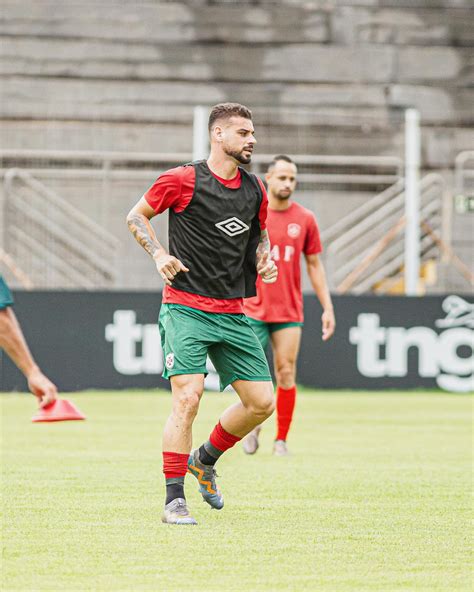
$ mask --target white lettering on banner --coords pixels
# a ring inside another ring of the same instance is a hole
[[[113,361],[114,367],[119,373],[127,375],[148,374],[159,374],[163,369],[162,351],[159,331],[156,325],[144,325],[136,324],[136,313],[131,310],[119,310],[114,312],[113,323],[106,326],[105,335],[106,340],[113,343]],[[142,356],[136,356],[137,343],[142,343]]]
[[[113,316],[113,323],[105,326],[105,339],[113,344],[113,364],[116,371],[125,375],[152,374],[160,374],[163,370],[163,354],[159,330],[157,324],[136,324],[136,312],[132,310],[116,310]],[[205,381],[205,389],[210,390],[219,390],[219,378],[215,369],[208,358],[207,363],[208,376]],[[167,362],[170,369],[174,363],[174,355],[169,354]],[[142,356],[137,355],[137,347],[141,342]]]
[[[434,377],[439,387],[443,389],[458,392],[466,392],[474,389],[474,358],[473,354],[474,344],[474,331],[470,328],[474,323],[473,306],[456,296],[449,296],[443,303],[443,310],[448,313],[446,318],[436,322],[436,326],[445,328],[440,334],[428,327],[380,327],[380,315],[373,313],[358,314],[358,325],[350,329],[349,342],[357,346],[357,368],[362,375],[373,378],[386,376],[401,377],[408,375],[408,349],[415,346],[418,351],[418,372],[420,377]],[[461,347],[468,347],[472,354],[468,357],[460,357],[457,350]],[[380,345],[385,345],[385,359],[380,359]],[[466,327],[459,327],[465,323]]]
[[[380,377],[386,375],[386,362],[379,360],[379,346],[385,342],[385,336],[386,330],[379,327],[379,316],[376,314],[362,314],[358,316],[358,326],[350,329],[349,339],[352,344],[358,345],[357,352],[357,365],[359,370],[364,376],[373,377]]]
[[[474,305],[467,302],[460,297],[455,295],[451,295],[444,300],[442,304],[443,310],[447,313],[445,319],[436,320],[436,326],[443,328],[448,328],[465,325],[466,326],[474,329]]]
[[[434,331],[426,327],[413,327],[408,329],[398,328],[391,328],[386,330],[387,366],[387,376],[406,376],[408,372],[407,364],[408,360],[408,351],[410,347],[414,347],[418,348],[418,359],[419,375],[422,377],[431,377],[436,376],[438,372],[437,355],[437,336]]]

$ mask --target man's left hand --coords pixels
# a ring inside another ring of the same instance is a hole
[[[272,283],[276,282],[278,274],[278,270],[275,262],[271,260],[268,251],[265,251],[262,255],[257,265],[257,273],[261,276],[264,283]]]
[[[322,320],[322,340],[325,341],[329,340],[333,334],[335,330],[336,323],[335,322],[335,317],[333,309],[325,309],[321,318]]]

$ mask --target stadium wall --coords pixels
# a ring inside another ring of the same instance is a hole
[[[321,311],[315,296],[305,295],[305,325],[298,368],[298,381],[303,385],[316,388],[341,389],[388,389],[438,388],[455,392],[474,390],[474,299],[451,295],[418,298],[334,296],[334,302],[338,326],[334,337],[327,343],[322,343],[320,324]],[[16,311],[35,356],[42,367],[63,392],[94,388],[109,389],[136,388],[169,388],[169,383],[161,378],[163,363],[157,320],[161,298],[161,293],[113,292],[15,292]],[[3,353],[0,375],[0,386],[3,391],[26,390],[25,379]],[[206,388],[217,391],[218,379],[210,365]]]
[[[474,148],[474,102],[472,52],[474,41],[471,0],[313,0],[297,0],[233,2],[222,0],[142,0],[132,3],[121,0],[92,1],[56,0],[29,3],[27,12],[21,2],[5,0],[0,8],[0,148],[11,149],[122,151],[125,155],[140,152],[190,152],[192,144],[193,110],[196,104],[210,105],[223,100],[239,100],[252,106],[258,137],[257,153],[289,153],[293,155],[386,155],[403,157],[404,138],[403,115],[405,107],[419,108],[422,125],[422,171],[441,171],[451,192],[453,163],[458,152]],[[99,184],[83,176],[78,180],[72,172],[69,180],[45,180],[61,197],[110,230],[121,240],[116,289],[155,289],[154,278],[148,273],[149,263],[131,242],[122,218],[154,177],[143,183]],[[319,184],[303,203],[317,214],[322,230],[343,212],[348,212],[370,195],[366,188],[342,187],[337,192]],[[472,264],[472,214],[452,215],[452,246],[464,262]],[[467,289],[454,270],[441,269],[438,291]],[[24,166],[9,162],[0,167]],[[304,289],[311,288],[305,276]],[[166,227],[159,222],[160,233]]]
[[[372,154],[400,154],[403,149],[402,110],[414,106],[420,110],[423,127],[423,167],[450,167],[458,151],[472,148],[473,95],[471,54],[474,41],[471,0],[409,0],[330,0],[309,2],[302,0],[239,2],[193,0],[171,1],[144,0],[132,3],[116,0],[103,2],[51,0],[29,3],[27,12],[21,2],[5,0],[0,10],[0,78],[0,129],[3,147],[75,150],[111,150],[163,152],[189,151],[194,104],[211,105],[224,100],[238,100],[254,107],[261,151],[324,154],[365,154],[369,145]],[[305,126],[309,133],[295,135],[295,121]]]

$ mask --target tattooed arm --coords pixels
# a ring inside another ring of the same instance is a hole
[[[261,231],[259,242],[257,248],[257,264],[259,263],[264,253],[266,252],[270,254],[271,247],[268,232],[266,229]]]
[[[271,247],[267,229],[261,231],[260,239],[257,248],[257,271],[262,278],[262,281],[266,283],[273,283],[277,280],[278,270],[274,261],[271,260],[270,255],[270,251]]]
[[[127,222],[129,229],[137,241],[153,259],[157,269],[165,284],[170,285],[177,274],[182,271],[186,272],[189,271],[180,260],[168,254],[164,248],[157,239],[153,228],[150,222],[151,218],[155,216],[155,212],[143,197],[132,209],[127,216]]]

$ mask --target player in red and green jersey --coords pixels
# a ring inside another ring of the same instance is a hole
[[[255,295],[257,274],[266,282],[275,282],[278,270],[271,258],[266,222],[268,198],[262,182],[237,165],[250,162],[256,140],[250,110],[236,103],[224,103],[213,107],[209,119],[211,150],[209,158],[173,169],[163,174],[129,213],[127,222],[137,241],[150,254],[165,285],[159,323],[165,361],[163,376],[170,379],[172,391],[172,410],[164,428],[163,441],[163,470],[166,482],[166,499],[162,521],[171,524],[196,524],[187,507],[184,491],[184,477],[188,471],[197,478],[203,499],[213,508],[220,509],[224,506],[223,496],[216,484],[215,463],[221,455],[268,417],[274,410],[273,389],[268,365],[262,348],[243,311],[243,298]],[[203,390],[208,354],[218,373],[222,390],[231,383],[241,399],[224,411],[209,438],[201,447],[191,452],[192,426]],[[159,243],[149,220],[166,209],[169,213],[169,254]]]
[[[270,286],[257,281],[257,296],[245,301],[245,311],[264,349],[271,340],[277,384],[277,432],[274,444],[274,454],[281,456],[288,454],[286,441],[294,411],[296,395],[296,363],[300,344],[303,321],[303,302],[301,284],[301,254],[305,257],[310,280],[323,309],[322,322],[322,339],[326,342],[332,335],[335,328],[334,312],[323,265],[319,257],[322,248],[317,224],[313,213],[290,199],[296,186],[297,168],[291,159],[283,154],[275,157],[266,174],[269,199],[267,225],[272,242],[271,255],[279,269],[278,280]],[[258,450],[259,425],[243,441],[244,452],[252,455]]]

